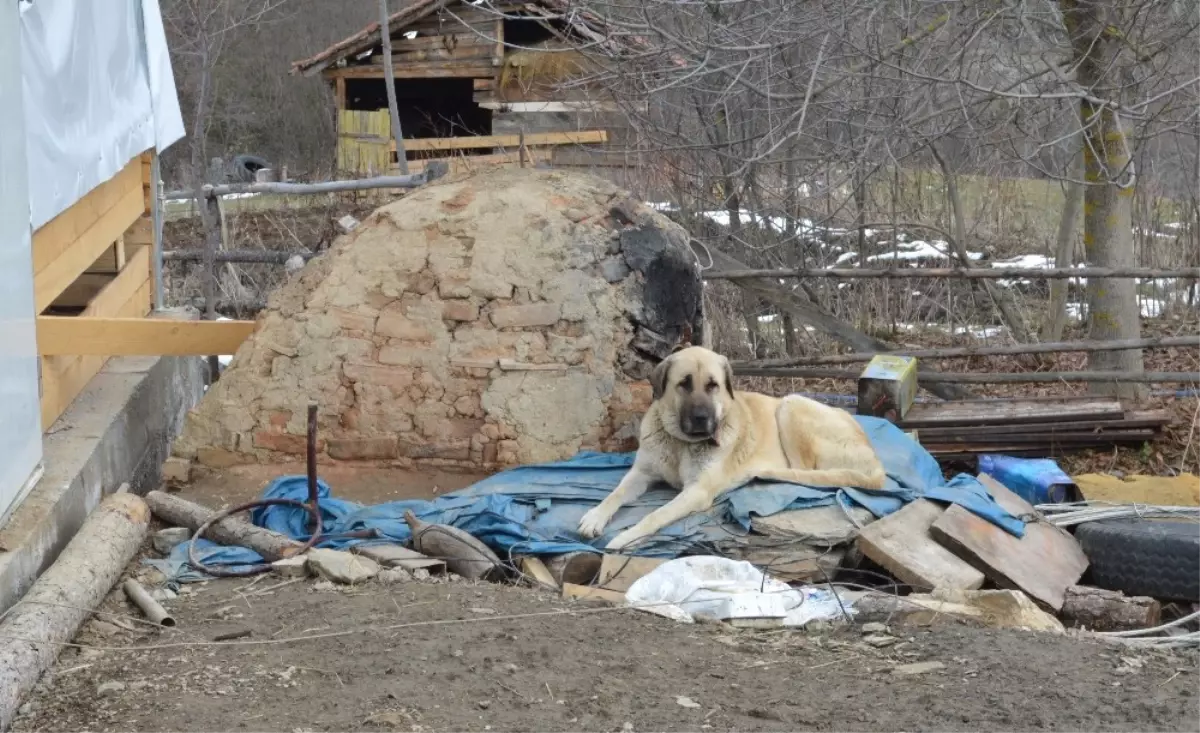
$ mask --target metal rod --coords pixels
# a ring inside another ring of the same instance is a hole
[[[163,255],[163,183],[161,179],[161,167],[160,158],[157,152],[152,152],[151,176],[153,186],[152,207],[153,247],[154,310],[159,311],[164,308]]]
[[[145,615],[150,622],[166,627],[176,627],[176,621],[159,602],[155,600],[137,580],[131,578],[124,581],[122,587],[125,594]]]
[[[846,354],[732,362],[735,369],[758,367],[763,368],[869,362],[876,355],[882,354],[931,359],[982,356],[1050,353],[1114,351],[1129,349],[1179,347],[1200,347],[1200,336],[1178,336],[1174,337],[1155,337],[1106,341],[1047,342],[1038,344],[1021,344],[1006,346],[983,346],[919,349],[902,349],[874,352],[858,352]]]
[[[267,250],[226,250],[215,253],[214,261],[220,263],[247,263],[284,264],[293,257],[300,256],[306,261],[316,257],[317,253],[309,251],[289,252],[283,252]],[[162,259],[166,261],[195,262],[205,260],[206,254],[205,249],[174,250],[162,252]]]
[[[312,507],[310,523],[310,533],[315,536],[320,533],[321,529],[318,488],[317,465],[317,420],[318,404],[314,401],[309,403],[307,409],[306,456],[308,503]]]
[[[748,269],[703,272],[705,280],[731,280],[769,278],[780,279],[803,278],[833,278],[848,279],[893,278],[984,279],[1004,279],[1019,278],[1042,279],[1097,278],[1176,278],[1193,279],[1200,278],[1200,267],[1170,269],[1139,267],[1105,268],[1092,267],[1088,268],[908,268],[873,269],[839,268]]]
[[[919,382],[923,384],[934,383],[970,383],[977,384],[1022,383],[1089,382],[1106,383],[1139,383],[1200,382],[1200,372],[1124,372],[1080,371],[1076,372],[981,373],[920,373]],[[856,380],[861,376],[861,372],[815,367],[769,367],[744,366],[735,372],[738,376],[751,377],[808,378],[822,378]]]
[[[164,197],[169,200],[198,199],[209,195],[220,196],[243,194],[310,195],[390,188],[415,188],[437,179],[448,172],[448,165],[443,161],[431,161],[422,173],[403,176],[383,176],[361,179],[333,181],[309,184],[274,182],[239,184],[205,185],[198,191],[181,190],[168,192]]]

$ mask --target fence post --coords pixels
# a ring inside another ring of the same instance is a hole
[[[212,185],[206,185],[201,189],[200,208],[205,234],[205,240],[203,264],[203,291],[205,302],[204,320],[216,320],[216,289],[216,255],[221,243],[220,198],[214,193]],[[219,378],[219,355],[208,355],[208,361],[210,376],[209,384],[214,384]]]

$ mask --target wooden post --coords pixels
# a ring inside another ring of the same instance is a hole
[[[519,167],[524,168],[526,167],[526,157],[525,136],[523,128],[519,130],[518,141],[518,147]]]
[[[387,0],[379,0],[380,10],[380,28],[383,57],[384,73],[389,111],[391,123],[391,133],[395,144],[398,168],[402,175],[407,175],[409,170],[398,112],[398,105],[396,97],[393,59],[390,32],[389,16]]]
[[[221,243],[220,200],[213,192],[210,186],[206,186],[202,192],[200,207],[205,234],[205,242],[203,266],[203,293],[205,300],[204,320],[216,320],[217,285],[216,280],[216,255]],[[209,355],[208,359],[210,376],[210,384],[215,384],[219,377],[219,355]]]

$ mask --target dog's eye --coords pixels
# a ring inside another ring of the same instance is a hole
[[[691,375],[689,375],[679,382],[678,387],[688,392],[692,391],[693,385],[693,380]]]
[[[715,380],[709,380],[705,388],[707,392],[712,392],[718,389],[719,385]]]

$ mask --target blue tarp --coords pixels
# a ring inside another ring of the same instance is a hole
[[[615,535],[676,495],[670,488],[654,488],[616,514],[603,536],[587,543],[574,532],[583,514],[612,491],[633,462],[634,455],[584,452],[565,462],[519,467],[496,474],[465,489],[430,500],[403,500],[368,507],[332,496],[330,486],[318,482],[324,534],[317,546],[336,548],[369,541],[407,542],[411,533],[402,516],[409,509],[423,521],[453,525],[479,538],[504,558],[512,554],[548,555],[574,551],[600,551]],[[971,475],[960,474],[947,483],[935,458],[897,427],[883,419],[858,416],[889,476],[883,490],[814,488],[781,482],[755,481],[726,493],[710,511],[683,519],[629,552],[666,558],[710,550],[717,541],[749,531],[751,516],[768,516],[782,511],[830,505],[861,506],[881,518],[920,496],[958,504],[1020,538],[1025,524],[996,504],[984,486]],[[302,541],[308,539],[308,512],[297,508],[273,506],[252,511],[252,522]],[[202,561],[218,564],[246,564],[262,561],[255,552],[242,548],[224,548],[208,543],[197,548]],[[305,476],[285,476],[272,482],[262,498],[288,498],[305,502],[307,495]],[[186,542],[165,561],[153,561],[178,583],[202,578],[186,570]],[[379,540],[338,537],[364,528],[376,531]]]

